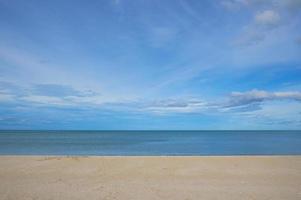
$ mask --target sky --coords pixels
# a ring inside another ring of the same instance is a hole
[[[301,129],[301,0],[163,0],[44,0],[0,0],[0,129],[76,129],[119,130],[205,130],[244,129],[248,130],[261,129]]]

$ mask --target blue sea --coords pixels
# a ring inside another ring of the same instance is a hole
[[[301,155],[301,131],[0,131],[0,154],[3,155],[112,155],[116,156],[121,155],[131,155],[135,156],[142,155],[146,156],[159,155],[257,155]]]

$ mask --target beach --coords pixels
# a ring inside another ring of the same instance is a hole
[[[204,199],[227,199],[231,200],[252,199],[301,199],[301,156],[172,156],[148,156],[144,157],[136,156],[76,156],[72,157],[64,156],[0,156],[0,200],[56,200],[60,199],[69,200],[83,199],[96,200],[120,199],[127,200],[147,200],[166,199],[181,200]]]

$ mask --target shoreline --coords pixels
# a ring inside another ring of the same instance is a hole
[[[0,155],[0,199],[6,200],[13,199],[17,200],[22,199],[43,199],[47,200],[58,199],[96,199],[123,199],[127,200],[134,199],[172,199],[179,200],[185,199],[189,200],[198,199],[280,199],[301,199],[301,155],[279,156],[268,156],[264,155],[256,156],[68,156],[26,156],[20,155],[14,156]]]

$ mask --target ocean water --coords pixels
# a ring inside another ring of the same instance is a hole
[[[156,155],[301,155],[301,131],[0,131],[0,154],[3,155],[117,155],[143,155],[147,156]]]

